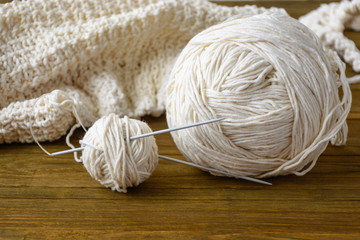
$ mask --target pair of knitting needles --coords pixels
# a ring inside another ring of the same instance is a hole
[[[267,185],[272,185],[271,183],[258,179],[250,177],[245,176],[241,176],[223,171],[203,166],[193,163],[176,159],[160,155],[158,157],[162,159],[186,165],[191,166],[209,171],[214,172],[241,179],[250,181]],[[129,139],[132,140],[164,133],[181,130],[183,129],[195,127],[202,125],[208,124],[224,120],[224,118],[216,118],[218,119],[206,120],[208,121],[198,122],[193,124],[167,129],[165,129],[157,131],[130,137]],[[82,151],[85,149],[82,147],[78,147],[80,148],[75,148],[67,150],[51,153],[48,154],[51,156],[56,156],[64,154]]]

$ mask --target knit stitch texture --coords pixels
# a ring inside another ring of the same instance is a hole
[[[310,12],[299,19],[299,21],[306,25],[318,35],[325,47],[332,48],[350,65],[351,65],[354,71],[360,72],[360,52],[355,43],[346,37],[343,33],[345,29],[352,29],[356,31],[360,31],[360,0],[354,0],[350,1],[346,0],[341,2],[336,2],[328,4],[323,4],[317,9]]]

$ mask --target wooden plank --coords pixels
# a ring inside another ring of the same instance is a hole
[[[303,177],[289,176],[276,177],[268,179],[274,186],[265,186],[232,178],[216,177],[194,168],[160,160],[157,168],[150,178],[138,187],[129,189],[127,194],[117,193],[105,188],[90,177],[81,163],[75,162],[71,154],[54,157],[47,156],[34,144],[0,144],[0,239],[191,239],[360,239],[360,84],[352,85],[353,101],[351,112],[348,119],[349,131],[347,146],[337,147],[329,146],[319,159],[313,170]],[[226,5],[237,5],[254,4],[267,7],[285,7],[291,16],[298,17],[328,1],[286,0],[273,1],[220,1]],[[184,159],[176,147],[169,133],[156,136],[160,154]],[[146,117],[144,119],[155,130],[166,128],[166,120],[164,115],[160,118]],[[64,138],[54,142],[42,144],[51,152],[67,149]],[[345,34],[360,46],[360,33],[349,31]],[[83,131],[77,131],[73,138],[75,143],[83,136]],[[356,74],[348,69],[348,76]]]
[[[251,1],[253,0],[235,1],[228,1],[224,0],[226,1],[211,1],[211,2],[227,6],[234,6],[255,5],[261,7],[269,8],[273,7],[286,9],[290,16],[297,18],[306,14],[310,11],[313,10],[317,9],[321,4],[333,2],[338,2],[339,0],[332,1],[326,0],[322,1],[322,0],[281,0],[275,1],[269,0],[271,1],[263,0],[261,1],[257,0]]]

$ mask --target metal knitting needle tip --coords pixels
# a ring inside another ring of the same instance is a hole
[[[153,132],[143,134],[135,136],[128,138],[131,140],[133,140],[141,138],[155,135],[169,132],[176,131],[188,128],[195,127],[202,125],[213,123],[219,121],[226,119],[224,118],[216,118],[218,119],[206,120],[208,121],[199,122],[183,126],[179,127],[172,128],[168,129],[165,129]],[[77,148],[61,151],[49,154],[51,155],[49,156],[55,156],[70,153],[76,152],[84,150],[84,148],[82,147],[78,147],[80,148]]]
[[[263,184],[268,185],[272,185],[272,183],[268,182],[258,179],[250,177],[245,176],[241,176],[234,174],[229,173],[219,170],[203,166],[190,162],[180,160],[164,156],[160,155],[158,157],[162,159],[171,161],[195,167],[222,174],[233,177],[238,178],[245,180]]]
[[[80,148],[75,148],[67,150],[60,151],[56,152],[50,154],[50,156],[55,156],[64,154],[76,152],[81,151],[85,150],[84,149],[83,147],[78,147]]]
[[[226,119],[224,118],[216,118],[218,119],[214,119],[201,122],[191,124],[179,127],[167,129],[165,129],[153,132],[143,134],[131,137],[130,136],[130,140],[134,140],[136,139],[145,137],[155,135],[169,132],[176,131],[188,128],[190,128],[202,125],[213,123],[219,121]]]

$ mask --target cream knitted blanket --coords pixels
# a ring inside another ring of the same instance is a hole
[[[34,0],[23,2],[17,1],[0,6],[0,92],[0,143],[23,142],[32,142],[33,138],[30,132],[30,124],[36,136],[41,141],[59,139],[75,122],[74,112],[75,108],[82,122],[89,127],[98,117],[111,113],[136,117],[148,114],[159,115],[165,110],[166,86],[167,77],[177,56],[189,40],[201,30],[235,15],[242,17],[261,13],[268,10],[251,6],[230,8],[199,0],[127,0],[108,1],[66,0]]]

